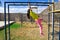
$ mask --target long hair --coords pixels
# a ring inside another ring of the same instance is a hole
[[[30,9],[28,9],[27,14],[28,19],[30,19]]]

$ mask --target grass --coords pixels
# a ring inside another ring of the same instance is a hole
[[[10,27],[12,29],[21,28],[21,24],[15,23],[13,24],[11,24]],[[0,30],[0,40],[4,40],[4,30]]]
[[[17,23],[13,23],[15,24],[11,24],[10,28],[12,29],[12,28],[16,29],[17,28],[21,28],[22,27],[21,24]]]
[[[4,30],[1,31],[0,29],[0,40],[4,40]]]
[[[22,27],[20,23],[15,23],[10,25],[10,29],[11,33],[10,31],[11,39],[12,40],[48,40],[48,25],[47,24],[43,22],[43,28],[44,36],[42,38],[40,35],[38,26],[34,23],[32,23],[32,24],[28,22],[24,22]],[[1,30],[0,33],[0,40],[4,40],[4,30]]]

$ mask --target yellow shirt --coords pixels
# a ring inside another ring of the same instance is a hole
[[[32,11],[30,11],[30,15],[34,20],[38,19],[38,15]]]

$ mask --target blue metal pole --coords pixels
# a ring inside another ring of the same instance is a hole
[[[52,40],[54,40],[54,13],[52,13],[52,35]],[[52,12],[54,11],[54,4],[52,4]]]
[[[52,40],[54,40],[54,13],[52,13],[52,23],[53,21],[52,26]]]
[[[10,17],[9,8],[9,4],[8,6],[8,40],[10,40]]]
[[[54,40],[54,13],[52,13],[52,40]]]
[[[6,23],[6,3],[4,1],[4,24],[5,26],[4,27],[5,37],[4,36],[5,40],[7,40],[7,34]]]
[[[54,13],[52,13],[52,36],[52,40],[54,40]],[[55,10],[54,1],[56,0],[52,0],[53,4],[52,5],[52,12]]]

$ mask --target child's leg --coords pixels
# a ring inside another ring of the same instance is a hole
[[[40,19],[36,20],[36,22],[40,29],[40,34],[43,34],[42,29],[42,25],[40,21]]]
[[[43,30],[42,24],[38,23],[38,25],[40,29],[40,34],[42,34],[43,33],[42,28]]]
[[[40,25],[40,34],[44,34],[43,33],[42,29],[43,30],[42,24],[38,24]]]

